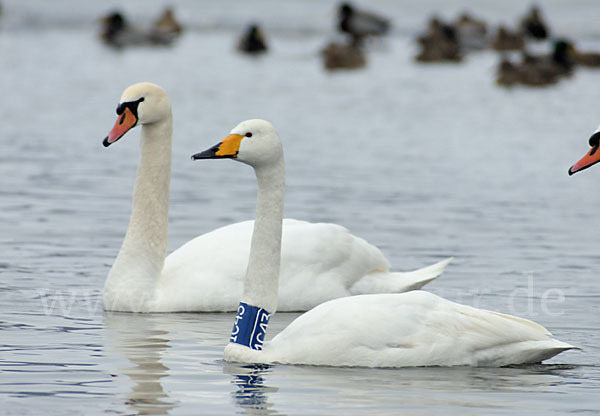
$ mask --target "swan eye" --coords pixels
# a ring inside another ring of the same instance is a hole
[[[252,133],[251,132],[247,132],[245,135],[245,137],[252,137]]]

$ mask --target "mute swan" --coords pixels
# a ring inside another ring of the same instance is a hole
[[[600,162],[600,152],[598,152],[600,145],[600,125],[589,139],[589,144],[592,148],[578,161],[574,165],[570,167],[568,172],[570,176],[575,173],[588,168],[599,162]]]
[[[538,362],[575,347],[548,337],[549,331],[534,322],[512,316],[461,305],[423,291],[416,291],[399,294],[378,294],[347,297],[328,301],[301,315],[269,342],[264,342],[268,322],[277,305],[282,222],[285,187],[283,150],[278,134],[270,123],[263,120],[249,120],[238,124],[222,142],[203,152],[193,155],[193,159],[233,158],[253,167],[258,181],[258,193],[256,215],[248,268],[244,283],[244,292],[239,305],[229,344],[225,347],[224,356],[226,361],[250,363],[270,363],[314,365],[383,367],[468,365],[493,366]]]
[[[140,83],[126,89],[117,108],[118,119],[103,144],[108,146],[120,139],[126,132],[137,125],[142,125],[140,148],[141,153],[134,190],[131,218],[123,244],[106,280],[103,295],[103,303],[106,310],[133,312],[234,311],[242,292],[243,277],[247,266],[253,222],[249,221],[229,225],[200,236],[188,242],[165,258],[167,247],[167,224],[171,161],[172,121],[170,100],[164,90],[154,84]],[[280,296],[280,311],[302,311],[332,298],[365,293],[398,292],[419,288],[442,273],[450,259],[413,272],[395,273],[389,271],[389,262],[377,248],[350,233],[340,225],[307,222],[285,219]]]

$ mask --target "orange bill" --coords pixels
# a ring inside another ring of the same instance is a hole
[[[240,135],[236,134],[230,134],[218,144],[206,150],[199,153],[193,155],[192,160],[201,159],[233,158],[236,158],[239,150],[240,145],[242,140],[245,136]]]
[[[575,173],[590,167],[596,163],[600,162],[600,156],[599,145],[595,145],[590,151],[571,167],[568,172],[570,176]]]
[[[138,120],[130,108],[125,107],[123,112],[119,115],[117,120],[115,124],[109,133],[103,141],[103,145],[107,147],[121,138],[128,131],[136,125]]]

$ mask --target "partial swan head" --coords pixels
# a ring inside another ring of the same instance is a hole
[[[280,162],[283,156],[282,144],[279,136],[272,124],[267,121],[259,119],[245,120],[239,124],[231,131],[229,135],[216,145],[202,152],[193,155],[191,159],[208,159],[231,158],[249,165],[256,168]]]
[[[143,82],[132,85],[125,90],[122,95],[116,110],[118,117],[115,125],[103,141],[103,145],[107,147],[121,138],[130,130],[136,126],[158,122],[168,118],[171,114],[171,105],[167,94],[162,88],[155,84],[147,82]]]
[[[573,175],[575,173],[588,168],[600,162],[600,152],[598,151],[600,147],[600,125],[589,139],[589,144],[591,148],[583,157],[572,166],[568,170],[569,175]]]

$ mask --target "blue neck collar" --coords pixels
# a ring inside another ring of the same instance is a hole
[[[264,309],[241,302],[240,303],[237,312],[230,340],[230,342],[246,346],[254,350],[262,350],[262,346],[264,341],[268,324],[271,314]]]

